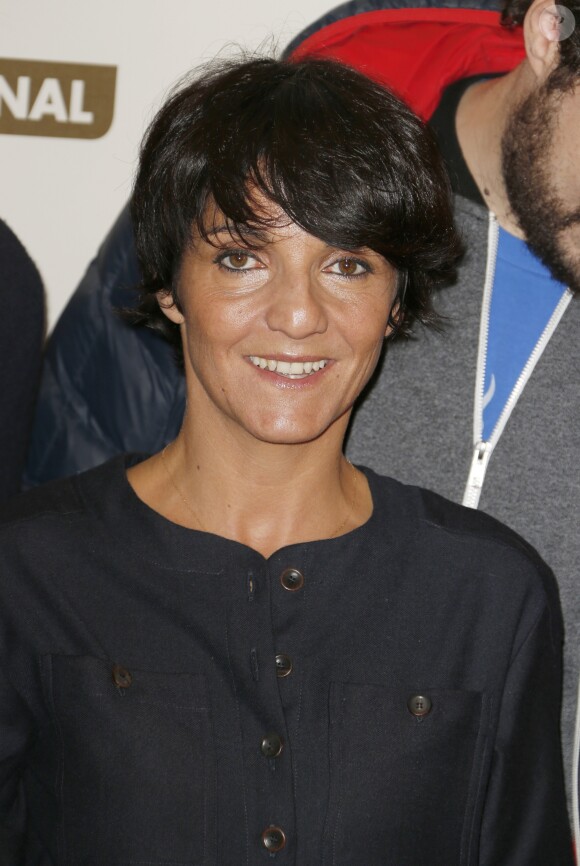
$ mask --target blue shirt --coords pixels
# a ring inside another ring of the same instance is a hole
[[[485,369],[485,379],[483,409],[483,440],[489,440],[500,416],[528,360],[541,337],[566,289],[562,284],[553,279],[548,270],[535,256],[524,242],[500,228],[496,268],[491,301]]]

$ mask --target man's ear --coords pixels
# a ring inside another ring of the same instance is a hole
[[[184,317],[176,303],[170,290],[163,290],[156,293],[157,300],[160,308],[170,321],[180,326],[184,321]]]
[[[560,59],[561,19],[557,5],[551,0],[534,0],[526,13],[523,24],[524,40],[528,62],[539,83],[543,83],[558,64]]]

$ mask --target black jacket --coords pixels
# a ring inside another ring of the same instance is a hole
[[[527,545],[489,517],[459,507],[431,493],[368,473],[374,512],[366,525],[339,538],[285,547],[266,559],[244,545],[170,523],[143,504],[128,486],[122,458],[89,473],[29,493],[5,509],[0,526],[0,817],[4,833],[2,866],[253,866],[270,860],[261,837],[273,825],[285,833],[286,846],[276,854],[276,863],[314,866],[571,866],[572,858],[563,787],[558,730],[561,628],[556,586],[551,573]],[[303,586],[284,587],[289,567],[304,575]],[[23,831],[26,854],[16,854]]]
[[[0,320],[0,503],[19,492],[33,417],[35,400],[40,378],[45,319],[44,289],[37,269],[24,247],[5,222],[0,219],[0,302],[2,309]]]

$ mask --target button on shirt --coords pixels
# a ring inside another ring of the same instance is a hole
[[[60,862],[62,849],[71,864],[179,863],[232,866],[270,861],[295,866],[417,866],[429,851],[429,866],[460,866],[467,851],[480,866],[567,866],[571,861],[557,738],[559,615],[553,578],[543,565],[515,536],[486,517],[366,471],[375,507],[367,524],[339,538],[285,547],[266,559],[245,545],[171,524],[139,501],[126,480],[124,460],[118,459],[90,472],[31,493],[14,502],[0,527],[0,779],[0,821],[14,828],[24,818],[15,789],[22,778],[32,829],[23,865]],[[509,762],[490,763],[497,746],[517,749],[523,762],[512,775]],[[412,697],[432,702],[421,722],[407,704]],[[523,851],[502,818],[508,801]],[[299,572],[301,588],[289,590],[280,576]],[[291,661],[291,673],[280,678],[277,655]],[[495,829],[482,843],[481,825]],[[38,843],[49,853],[39,862]]]

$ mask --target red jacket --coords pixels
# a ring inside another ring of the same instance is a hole
[[[391,88],[424,119],[429,119],[436,107],[445,87],[459,79],[474,75],[507,72],[516,66],[525,55],[521,28],[511,29],[500,26],[500,12],[477,9],[419,7],[389,8],[357,13],[357,7],[368,7],[368,2],[346,4],[353,13],[332,21],[345,7],[340,7],[323,18],[319,29],[309,28],[307,38],[298,37],[291,46],[291,56],[297,59],[314,54],[341,60]]]

